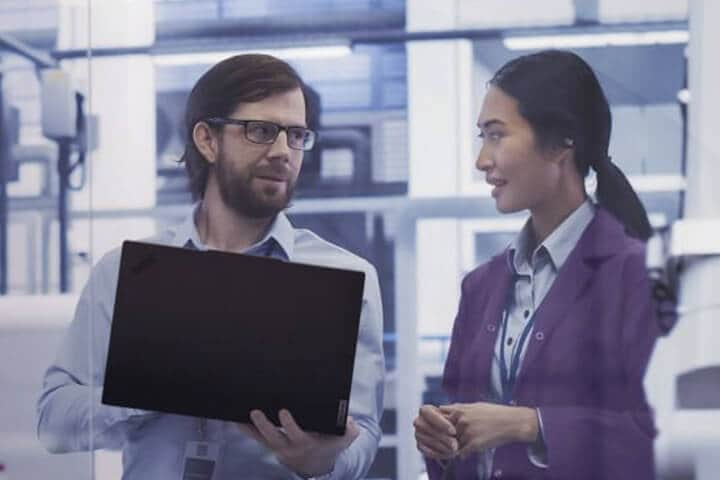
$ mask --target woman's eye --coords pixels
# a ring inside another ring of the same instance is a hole
[[[492,141],[497,141],[501,139],[502,137],[501,133],[499,132],[492,132],[488,134],[488,138]]]
[[[499,132],[479,132],[478,137],[484,140],[492,142],[496,142],[500,140],[502,138],[502,134]]]

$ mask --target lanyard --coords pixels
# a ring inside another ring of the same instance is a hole
[[[204,442],[207,441],[207,419],[203,418],[198,418],[198,426],[197,424],[198,433],[200,440]]]
[[[502,315],[502,329],[499,361],[502,393],[502,400],[505,405],[511,402],[513,388],[516,381],[520,363],[520,357],[523,349],[533,325],[535,318],[534,313],[530,318],[523,329],[520,338],[517,342],[514,351],[511,355],[511,360],[509,369],[506,361],[505,348],[510,309],[514,301],[515,288],[519,279],[526,278],[530,278],[526,275],[521,275],[513,272],[510,286],[507,292],[504,309]]]

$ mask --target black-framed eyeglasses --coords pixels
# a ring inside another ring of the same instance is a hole
[[[247,140],[257,144],[271,144],[275,142],[280,132],[285,130],[286,134],[288,147],[297,150],[307,151],[312,149],[315,143],[317,135],[315,131],[304,127],[294,126],[286,127],[273,122],[258,120],[243,120],[231,118],[217,117],[213,117],[206,119],[207,123],[218,125],[226,125],[230,124],[243,126]]]

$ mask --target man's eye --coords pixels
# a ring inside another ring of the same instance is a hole
[[[273,132],[273,128],[268,125],[258,124],[254,124],[250,126],[250,133],[261,136],[271,136]]]

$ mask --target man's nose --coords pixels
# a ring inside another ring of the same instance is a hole
[[[290,149],[288,145],[287,131],[281,130],[275,140],[271,145],[269,153],[269,156],[275,158],[282,158],[286,160],[289,158],[290,153]]]

